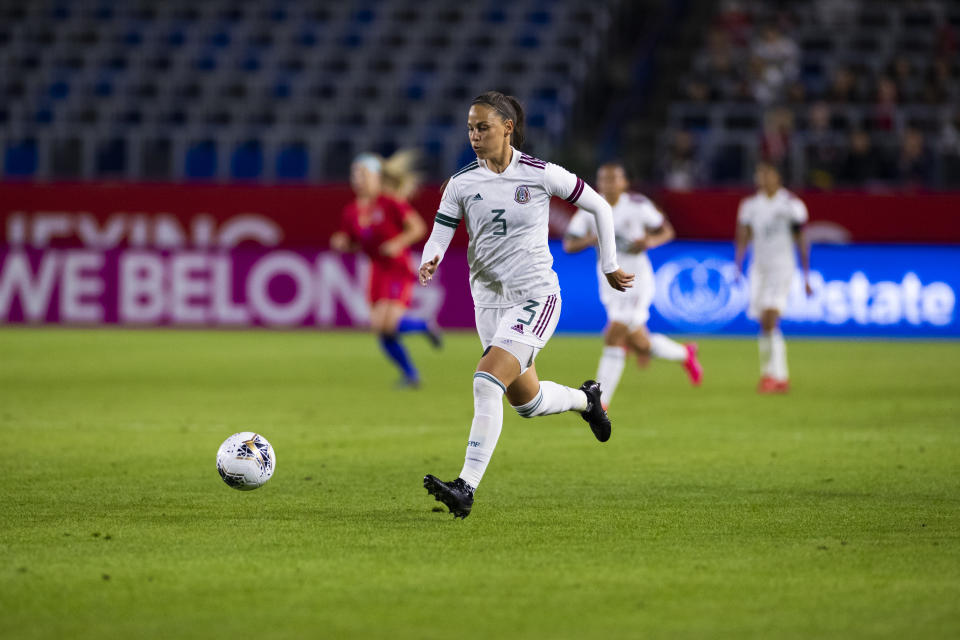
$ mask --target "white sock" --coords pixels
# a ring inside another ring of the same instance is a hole
[[[686,361],[688,354],[686,347],[662,334],[656,333],[651,333],[649,338],[651,353],[654,357],[674,361]]]
[[[588,400],[586,394],[581,390],[568,387],[549,381],[541,381],[539,391],[535,398],[526,404],[513,407],[522,417],[530,418],[538,416],[555,414],[567,411],[586,411]]]
[[[489,463],[501,432],[503,420],[503,407],[502,400],[505,390],[504,386],[493,376],[484,372],[476,372],[473,381],[473,390],[475,410],[467,447],[464,465],[459,477],[472,487],[477,487]]]
[[[610,403],[613,395],[620,381],[625,364],[626,352],[622,347],[612,346],[605,346],[598,367],[596,379],[600,383],[601,393],[601,402],[607,407]]]
[[[776,329],[770,335],[771,356],[770,360],[771,364],[770,369],[770,373],[773,378],[778,381],[784,381],[788,380],[788,373],[786,351],[785,341],[780,330]]]
[[[762,331],[758,339],[759,356],[762,375],[767,376],[771,376],[771,334]]]

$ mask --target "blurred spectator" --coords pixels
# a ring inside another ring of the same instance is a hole
[[[793,82],[787,90],[786,99],[787,103],[793,105],[804,105],[807,101],[807,95],[806,86],[801,82]]]
[[[882,163],[880,155],[873,147],[872,141],[868,133],[862,130],[856,130],[850,134],[849,148],[839,173],[840,182],[846,186],[862,187],[880,178],[882,173]]]
[[[741,0],[724,0],[721,5],[716,21],[716,23],[725,33],[729,34],[730,40],[736,44],[741,46],[747,43],[752,21],[749,13]]]
[[[712,101],[716,97],[711,87],[706,78],[696,75],[690,77],[686,84],[684,92],[684,98],[692,102],[705,103]]]
[[[897,163],[897,176],[902,185],[908,187],[930,187],[933,180],[933,157],[926,147],[923,133],[916,128],[908,128],[902,136],[900,150]]]
[[[859,12],[860,6],[860,0],[815,0],[814,13],[820,25],[829,28],[851,24],[854,20]]]
[[[896,121],[898,96],[896,83],[889,77],[883,76],[878,80],[875,100],[870,118],[870,125],[873,130],[882,131],[892,131],[895,127]]]
[[[730,44],[729,36],[725,31],[715,28],[710,32],[706,51],[698,57],[694,64],[695,76],[698,80],[704,81],[710,85],[712,99],[719,99],[741,101],[751,96],[744,72],[744,58]]]
[[[857,85],[856,79],[851,70],[845,66],[840,66],[835,69],[832,75],[830,86],[827,95],[828,100],[833,103],[848,104],[862,102],[862,94]]]
[[[667,155],[661,169],[663,183],[670,189],[685,191],[697,186],[701,173],[699,166],[695,139],[692,133],[688,131],[677,131],[674,135]]]
[[[942,186],[954,189],[960,189],[960,109],[956,109],[952,118],[944,121],[939,137],[940,150],[942,154]]]
[[[927,72],[920,98],[926,104],[940,104],[953,101],[956,97],[956,84],[953,78],[950,59],[945,57],[940,57],[935,60]]]
[[[895,85],[897,95],[900,102],[915,102],[917,97],[915,71],[909,59],[903,55],[897,55],[887,67],[887,74]]]
[[[764,114],[761,142],[761,156],[763,160],[784,168],[789,159],[789,153],[794,124],[793,113],[787,108],[776,108],[768,111]]]
[[[799,67],[799,48],[793,40],[782,33],[776,25],[766,24],[760,31],[760,36],[752,47],[751,69],[754,80],[753,86],[754,98],[763,105],[769,105],[778,101],[785,94],[786,88],[797,78]]]
[[[804,150],[807,170],[806,180],[811,186],[821,189],[828,189],[833,188],[839,168],[841,152],[841,147],[836,134],[830,129],[832,116],[829,105],[825,102],[819,101],[811,106],[808,113],[808,119]]]
[[[945,119],[939,135],[939,143],[942,150],[960,155],[960,109],[956,109],[953,113],[952,118]]]

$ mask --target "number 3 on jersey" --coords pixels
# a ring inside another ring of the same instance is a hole
[[[502,218],[503,214],[505,213],[505,209],[493,209],[492,213],[497,214],[493,217],[492,221],[498,223],[501,225],[500,229],[495,229],[492,233],[492,235],[499,236],[505,236],[507,233],[507,225],[506,220]]]

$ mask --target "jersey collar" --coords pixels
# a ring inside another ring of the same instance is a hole
[[[511,153],[512,153],[510,162],[502,173],[496,173],[488,167],[486,161],[478,158],[477,160],[480,167],[495,176],[502,176],[506,175],[515,169],[519,162],[521,154],[518,150],[511,145]]]

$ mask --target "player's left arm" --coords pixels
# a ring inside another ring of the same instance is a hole
[[[808,219],[807,207],[798,198],[794,200],[793,215],[791,223],[791,229],[793,240],[797,247],[807,296],[811,296],[814,293],[810,283],[809,270],[810,272],[810,246],[805,231],[805,224]]]

